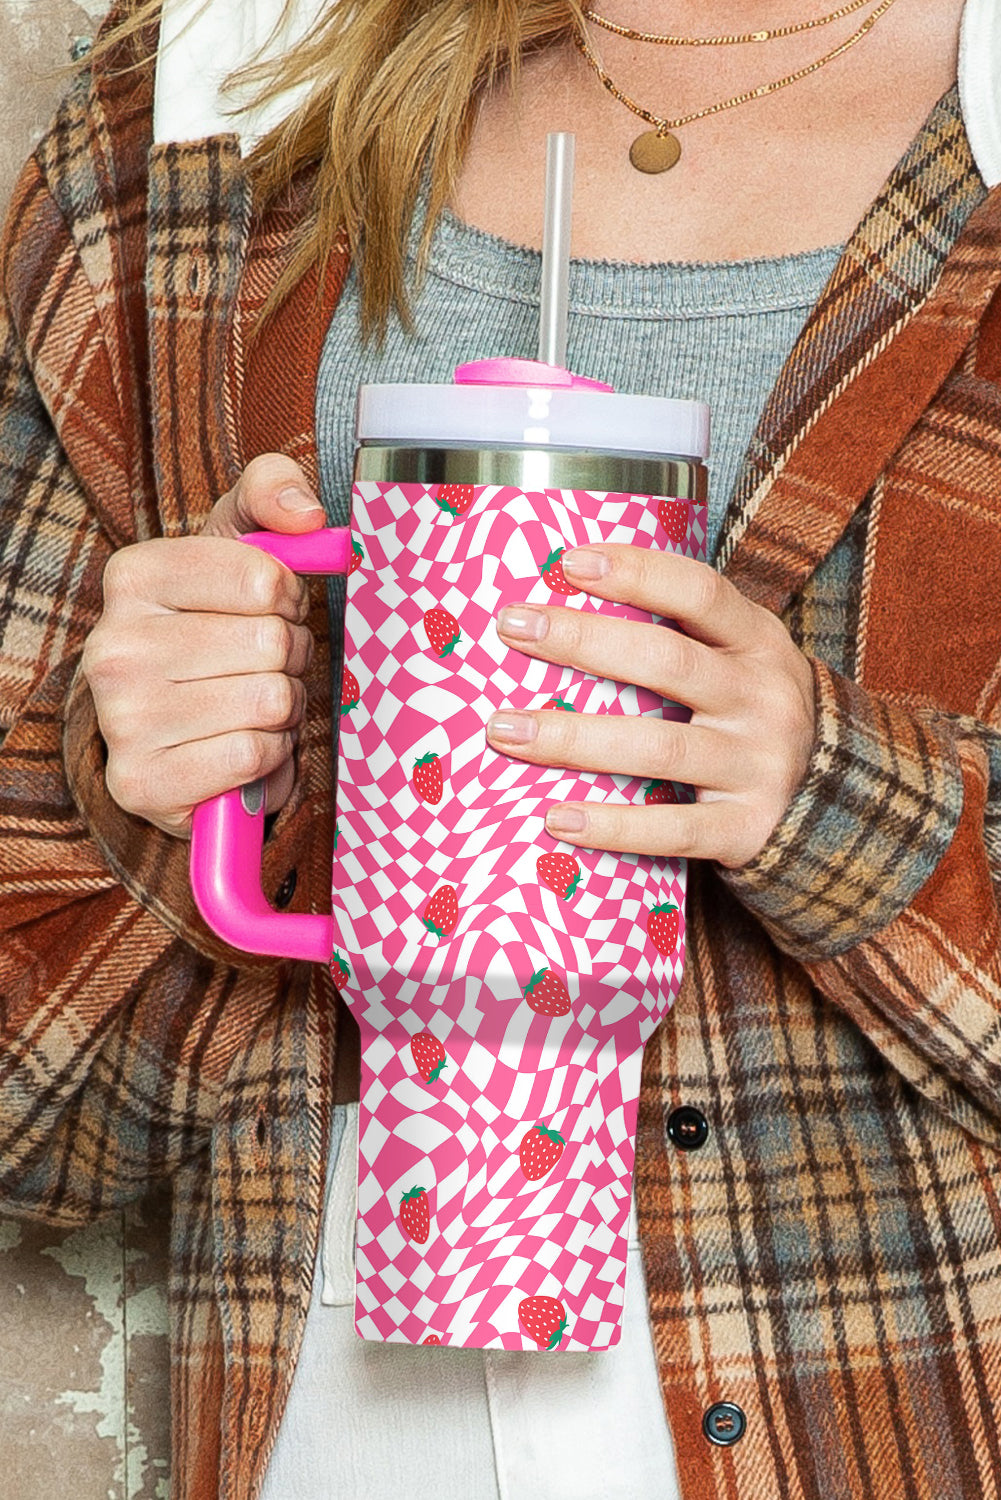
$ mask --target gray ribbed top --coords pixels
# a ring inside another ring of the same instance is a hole
[[[736,475],[762,409],[786,357],[839,257],[838,247],[799,254],[734,262],[642,264],[573,260],[570,271],[567,364],[575,372],[611,383],[620,392],[704,400],[712,411],[709,545],[712,554]],[[466,225],[447,212],[436,227],[427,274],[414,304],[417,333],[409,337],[392,317],[382,348],[360,344],[358,284],[352,272],[327,333],[318,378],[316,421],[322,492],[332,523],[345,523],[349,514],[355,400],[360,383],[397,381],[448,382],[457,363],[500,355],[536,357],[541,256]]]

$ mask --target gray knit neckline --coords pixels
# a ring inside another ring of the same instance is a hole
[[[840,257],[843,247],[833,246],[776,256],[714,262],[671,261],[647,263],[572,258],[569,279],[569,312],[576,314],[640,319],[724,317],[811,306]],[[452,210],[444,209],[436,227],[427,264],[428,276],[510,303],[538,304],[541,254],[462,221]],[[423,194],[413,225],[409,253],[414,259],[424,216]]]

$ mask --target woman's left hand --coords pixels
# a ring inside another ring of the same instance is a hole
[[[508,755],[540,764],[688,783],[695,787],[695,804],[625,805],[609,801],[556,803],[547,814],[546,829],[563,842],[596,849],[712,860],[737,869],[758,854],[787,808],[807,768],[816,732],[812,667],[777,616],[750,601],[709,566],[678,555],[622,545],[590,545],[563,553],[564,574],[587,593],[677,621],[682,630],[560,606],[510,605],[500,612],[497,629],[505,643],[527,654],[599,676],[643,686],[691,708],[689,724],[648,716],[586,715],[556,710],[496,713],[486,727],[490,744]]]

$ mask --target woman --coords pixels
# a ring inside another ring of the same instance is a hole
[[[689,730],[652,746],[621,725],[540,713],[514,739],[487,732],[499,753],[692,782],[699,800],[559,830],[568,844],[693,856],[686,989],[646,1051],[636,1190],[654,1368],[619,1372],[645,1404],[633,1472],[577,1467],[569,1493],[707,1496],[999,1495],[999,1076],[997,620],[1001,233],[993,0],[804,7],[794,18],[747,5],[621,3],[605,25],[568,4],[366,1],[295,44],[271,102],[337,79],[332,110],[307,103],[244,164],[234,138],[164,126],[166,49],[153,79],[156,24],[110,37],[24,173],[7,231],[2,407],[4,608],[2,1181],[4,1208],[76,1223],[173,1179],[174,1491],[183,1496],[432,1492],[379,1431],[374,1389],[325,1391],[304,1350],[329,1342],[312,1277],[337,1228],[323,1189],[358,1082],[348,1026],[325,975],[235,955],[205,931],[190,903],[184,837],[192,803],[257,774],[269,776],[265,885],[279,903],[321,909],[330,875],[327,610],[286,574],[232,540],[245,529],[308,530],[337,510],[347,388],[410,358],[426,375],[521,336],[526,246],[536,244],[544,133],[573,128],[580,162],[570,364],[628,387],[710,398],[717,416],[714,535],[717,568],[601,548],[611,570],[584,586],[682,619],[692,644],[630,633],[637,678],[694,707]],[[549,1465],[517,1446],[513,1409],[464,1389],[433,1449],[484,1455],[453,1478],[453,1493],[561,1494]],[[600,671],[600,642],[552,607],[546,636],[505,637],[527,653]],[[642,109],[682,152],[671,169],[641,174],[629,160]],[[411,215],[445,210],[422,287],[406,276]],[[448,1353],[416,1351],[414,1412],[437,1412]],[[575,1401],[564,1390],[546,1416],[562,1463],[575,1461],[559,1420]]]

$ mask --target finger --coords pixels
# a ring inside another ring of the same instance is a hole
[[[738,802],[724,799],[686,804],[645,806],[588,801],[556,804],[546,816],[546,830],[563,842],[579,847],[659,857],[710,859],[731,867],[744,863],[754,850],[748,846],[745,811]]]
[[[291,533],[306,532],[325,524],[325,516],[321,505],[300,466],[285,454],[269,453],[253,459],[243,471],[234,487],[217,501],[202,532],[231,538],[260,529]]]
[[[184,744],[199,744],[223,735],[244,731],[278,732],[298,726],[305,712],[306,692],[301,681],[278,672],[205,679],[174,684],[169,692],[154,691],[136,708],[135,698],[104,703],[101,715],[101,729],[111,754],[131,757],[152,754]]]
[[[290,798],[295,783],[296,771],[294,756],[283,762],[279,768],[265,779],[265,814],[270,815],[278,812]]]
[[[501,609],[496,626],[502,640],[529,655],[577,668],[600,677],[629,682],[682,702],[692,709],[714,715],[730,715],[741,694],[747,675],[727,655],[662,624],[652,624],[560,606],[511,605]]]
[[[315,647],[312,632],[304,625],[298,625],[276,614],[252,616],[182,613],[169,613],[150,616],[135,625],[133,650],[141,661],[144,678],[158,677],[168,684],[265,672],[279,672],[300,678],[312,662]]]
[[[166,748],[155,755],[121,764],[110,758],[106,773],[108,793],[121,807],[176,835],[188,833],[193,806],[252,781],[270,776],[294,753],[293,735],[288,731],[271,734],[260,731],[244,731]]]
[[[558,711],[519,712],[505,709],[491,716],[485,728],[490,745],[506,754],[538,764],[687,783],[702,788],[729,791],[746,784],[748,772],[745,751],[738,752],[728,733],[650,716],[568,714]]]
[[[565,573],[593,595],[630,604],[679,623],[687,634],[710,646],[746,649],[749,641],[776,618],[751,602],[709,565],[678,554],[631,546],[606,544],[570,549],[560,558]]]
[[[306,618],[310,602],[307,585],[289,569],[259,549],[223,537],[204,536],[157,539],[121,549],[112,555],[104,571],[105,613],[113,619],[161,610],[248,615],[276,614],[298,623]]]

